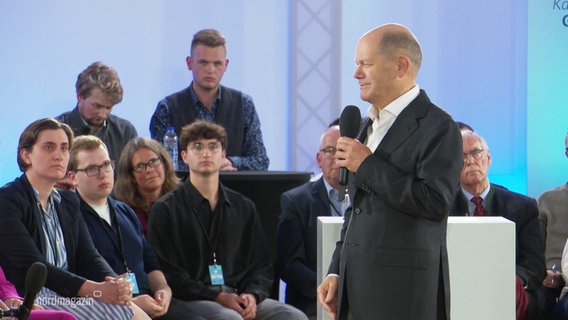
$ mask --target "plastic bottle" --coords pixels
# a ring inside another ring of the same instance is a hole
[[[171,157],[173,164],[174,170],[178,170],[178,138],[175,132],[173,127],[168,127],[166,132],[163,138],[163,144],[164,148],[168,151]]]

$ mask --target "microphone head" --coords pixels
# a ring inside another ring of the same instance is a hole
[[[341,136],[347,136],[345,137],[355,138],[359,130],[361,123],[361,115],[360,111],[358,107],[353,105],[347,105],[343,110],[340,117],[339,123]]]
[[[36,262],[31,265],[26,274],[25,283],[25,288],[26,292],[38,293],[44,285],[46,280],[47,271],[46,266],[40,262]]]

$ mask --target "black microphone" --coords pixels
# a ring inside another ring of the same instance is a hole
[[[361,123],[361,116],[359,108],[357,106],[349,105],[344,108],[341,114],[339,122],[341,136],[355,138],[359,130]],[[345,194],[345,187],[348,183],[348,170],[344,167],[340,167],[339,172],[339,183],[340,187],[338,201],[343,201]]]
[[[26,274],[25,283],[25,288],[26,292],[24,296],[23,303],[17,308],[12,308],[9,310],[1,310],[0,314],[0,318],[5,317],[15,317],[21,320],[28,320],[31,311],[36,297],[39,292],[45,284],[47,272],[46,266],[40,262],[36,262],[31,265]]]
[[[46,267],[43,263],[39,262],[35,262],[28,270],[26,275],[25,282],[25,287],[26,291],[22,305],[20,307],[20,311],[19,320],[28,320],[29,315],[32,309],[35,299],[37,295],[44,285],[46,280],[47,271]]]

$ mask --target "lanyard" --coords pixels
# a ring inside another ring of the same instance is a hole
[[[207,242],[210,248],[213,259],[213,263],[216,265],[217,264],[216,249],[218,244],[220,231],[221,230],[222,220],[223,215],[222,214],[222,206],[220,207],[222,201],[218,201],[217,204],[218,207],[215,209],[219,208],[218,212],[215,212],[215,210],[211,210],[211,214],[219,214],[219,220],[217,226],[217,231],[215,235],[215,240],[211,239],[212,235],[209,232],[205,227],[205,225],[198,212],[197,211],[201,208],[193,208],[193,213],[197,219],[202,230],[207,240]],[[210,222],[213,223],[214,219]],[[199,205],[201,206],[203,202]]]
[[[343,215],[338,209],[332,201],[328,199],[328,201],[330,205],[337,214],[339,216],[343,216]]]

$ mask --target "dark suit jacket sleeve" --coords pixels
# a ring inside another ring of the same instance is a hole
[[[539,227],[538,216],[538,206],[534,199],[527,198],[527,202],[523,204],[524,209],[520,212],[519,217],[517,233],[517,261],[516,270],[517,274],[525,283],[528,290],[536,290],[541,287],[543,281],[545,276],[544,249],[542,237]]]
[[[340,235],[340,239],[336,243],[336,247],[332,256],[329,268],[328,269],[328,274],[333,274],[340,275],[340,259],[343,243],[345,236],[351,217],[352,211],[352,207],[348,207],[344,214],[344,221],[341,230]]]
[[[301,213],[297,203],[305,201],[298,199],[292,199],[289,193],[284,193],[281,197],[281,214],[277,234],[277,266],[279,276],[301,293],[302,295],[311,299],[315,299],[316,290],[315,286],[316,282],[316,272],[307,266],[307,262],[306,251],[307,242],[304,237],[307,226],[304,216],[310,216],[309,212]]]

